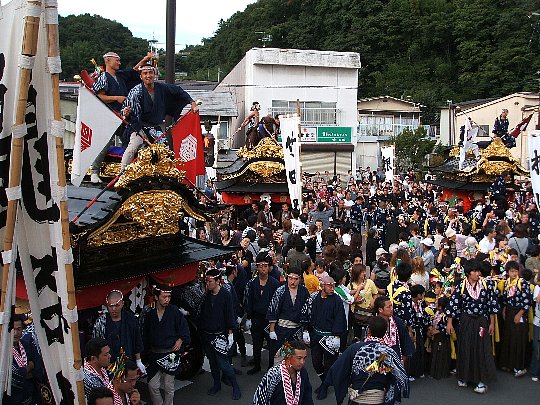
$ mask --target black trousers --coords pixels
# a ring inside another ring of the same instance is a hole
[[[247,355],[246,354],[246,343],[244,334],[241,328],[238,328],[233,331],[234,334],[235,344],[238,348],[238,352],[243,356]],[[234,349],[234,344],[233,346],[233,351]]]
[[[325,378],[328,371],[337,359],[339,354],[330,354],[319,344],[320,336],[319,337],[312,335],[311,338],[311,353],[313,366],[316,372],[324,383]]]
[[[272,343],[264,329],[268,326],[268,322],[264,316],[252,316],[251,322],[252,320],[251,332],[253,344],[253,353],[254,367],[260,367],[261,363],[261,354],[263,346],[264,338],[267,342],[267,347],[270,348]],[[269,351],[269,367],[273,365],[273,356],[271,356]]]

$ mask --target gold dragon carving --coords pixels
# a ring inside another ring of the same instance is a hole
[[[201,221],[205,221],[204,217],[195,212],[181,196],[174,191],[166,190],[153,190],[138,193],[128,198],[110,220],[88,236],[88,246],[100,246],[126,242],[143,238],[176,234],[178,230],[178,220],[180,211],[184,211],[190,216]]]

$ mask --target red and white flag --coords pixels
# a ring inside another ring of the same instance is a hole
[[[183,116],[170,130],[173,142],[173,149],[175,154],[175,158],[183,160],[183,165],[178,168],[186,172],[185,178],[193,185],[196,185],[196,176],[205,174],[204,154],[202,133],[199,114],[190,111]]]
[[[525,131],[533,115],[534,114],[530,114],[530,115],[522,120],[509,134],[515,138],[517,138],[520,134],[521,132]]]
[[[109,141],[111,137],[122,122],[121,118],[111,110],[90,90],[82,85],[79,90],[77,113],[75,141],[73,153],[73,157],[71,179],[72,184],[79,187],[87,171],[90,167],[97,156]]]

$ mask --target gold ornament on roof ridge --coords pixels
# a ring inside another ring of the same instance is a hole
[[[279,162],[267,161],[262,162],[253,162],[246,166],[241,171],[221,176],[221,180],[229,180],[235,178],[239,178],[248,172],[252,172],[265,178],[271,177],[279,174],[285,170],[285,165]],[[285,177],[283,181],[286,181]]]
[[[487,147],[480,151],[482,158],[486,158],[486,159],[498,157],[499,158],[505,158],[509,159],[513,163],[517,163],[518,161],[511,153],[509,149],[505,146],[500,137],[495,137],[492,141]]]
[[[284,155],[283,148],[275,141],[271,137],[266,137],[261,139],[255,148],[249,149],[245,146],[239,149],[237,153],[238,156],[245,159],[251,159],[264,157],[268,157],[284,159]]]
[[[115,189],[128,188],[129,183],[144,177],[150,177],[161,176],[174,178],[181,182],[184,180],[186,172],[177,168],[176,165],[183,161],[174,158],[174,152],[164,145],[158,144],[154,144],[141,149],[138,153],[138,159],[127,166],[123,174],[115,185]]]

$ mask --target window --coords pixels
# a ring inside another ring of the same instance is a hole
[[[338,113],[335,102],[307,101],[301,101],[300,106],[301,122],[305,125],[338,125]],[[273,100],[271,111],[272,115],[280,114],[293,113],[297,112],[297,101]]]
[[[478,136],[481,137],[488,137],[490,136],[490,132],[489,125],[479,125],[479,129]]]
[[[381,114],[364,114],[359,116],[358,134],[361,136],[392,136],[400,134],[407,128],[414,130],[420,125],[418,117],[412,116],[396,116],[388,114],[387,115]]]

